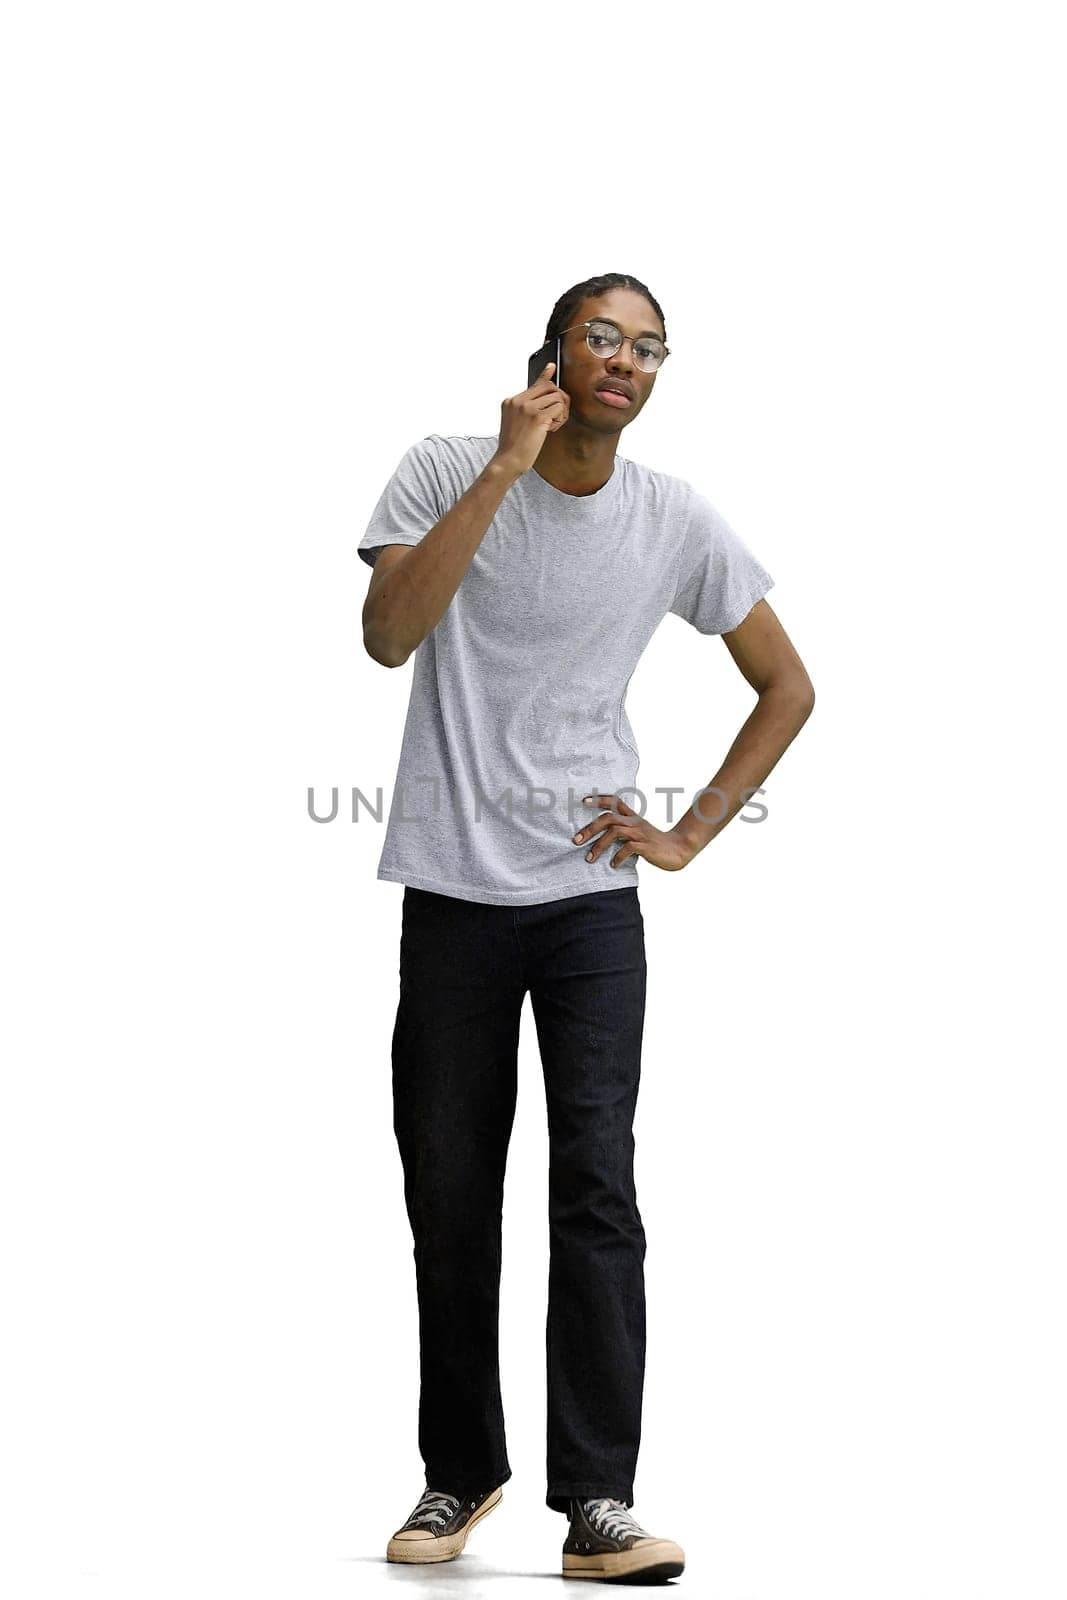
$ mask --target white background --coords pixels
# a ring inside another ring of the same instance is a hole
[[[9,12],[2,42],[3,253],[5,1060],[1,1127],[4,1560],[22,1569],[15,1594],[367,1595],[429,1580],[436,1594],[503,1595],[559,1573],[565,1522],[543,1505],[548,1137],[532,1014],[524,1013],[519,1106],[507,1179],[500,1343],[512,1482],[460,1562],[423,1573],[387,1567],[383,1549],[418,1497],[416,1299],[388,1077],[403,889],[374,878],[384,828],[342,820],[351,786],[391,792],[412,668],[384,671],[362,652],[360,534],[402,451],[427,433],[493,433],[559,294],[591,274],[630,271],[661,300],[673,355],[621,454],[694,481],[775,575],[772,603],[817,687],[815,714],[766,783],[767,822],[735,822],[680,876],[640,866],[650,977],[638,1135],[638,1192],[647,1233],[648,1367],[634,1514],[687,1549],[686,1589],[741,1600],[1064,1595],[1064,1058],[1053,994],[1062,959],[1060,598],[1064,403],[1062,75],[1047,6],[598,7],[247,5],[178,5],[41,5]],[[627,703],[648,783],[707,784],[753,702],[723,645],[667,617],[633,678]],[[336,824],[309,820],[307,787],[343,794]]]

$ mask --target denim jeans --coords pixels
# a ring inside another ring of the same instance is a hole
[[[414,1241],[420,1344],[419,1446],[429,1486],[463,1496],[510,1479],[499,1378],[498,1329],[503,1184],[516,1102],[520,1012],[530,992],[546,1091],[549,1140],[548,1196],[550,1251],[547,1327],[547,1506],[566,1513],[568,1497],[611,1496],[631,1505],[640,1434],[645,1359],[644,1232],[635,1194],[633,1121],[638,1093],[646,984],[643,920],[636,885],[519,907],[477,903],[405,886],[400,957],[400,997],[392,1043],[394,1125],[403,1167],[405,1202]]]

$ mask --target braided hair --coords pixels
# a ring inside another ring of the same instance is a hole
[[[546,343],[555,339],[560,332],[571,325],[571,320],[580,304],[587,298],[596,298],[615,288],[626,288],[638,292],[649,301],[661,321],[666,339],[666,324],[659,303],[643,283],[630,275],[611,273],[590,278],[568,289],[557,301],[548,320],[545,338]]]

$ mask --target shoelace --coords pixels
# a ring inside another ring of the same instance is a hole
[[[459,1502],[457,1497],[427,1488],[423,1493],[415,1509],[405,1524],[405,1529],[419,1523],[433,1526],[447,1522],[458,1508]]]
[[[608,1498],[584,1500],[583,1505],[589,1519],[599,1532],[610,1538],[621,1537],[631,1534],[641,1537],[653,1537],[645,1529],[638,1524],[622,1501]]]

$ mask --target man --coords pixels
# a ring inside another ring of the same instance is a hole
[[[515,1106],[520,1009],[530,993],[544,1073],[550,1137],[547,1504],[570,1518],[562,1559],[565,1576],[648,1581],[680,1574],[685,1557],[676,1542],[649,1534],[631,1515],[645,1367],[644,1233],[634,1191],[632,1127],[639,1081],[646,971],[636,860],[677,872],[727,824],[771,771],[810,713],[815,697],[805,669],[764,597],[774,580],[711,504],[688,483],[616,455],[621,433],[649,400],[668,350],[662,309],[638,279],[614,273],[574,286],[556,302],[545,336],[559,355],[527,389],[503,401],[497,436],[424,438],[407,451],[376,507],[358,551],[374,568],[363,612],[364,647],[377,663],[398,667],[417,651],[400,762],[378,877],[404,884],[399,1002],[392,1044],[394,1116],[414,1245],[420,1324],[419,1442],[427,1488],[387,1548],[390,1561],[451,1560],[509,1480],[497,1346],[503,1181]],[[666,831],[620,797],[635,784],[638,756],[624,706],[626,687],[646,644],[668,610],[722,639],[759,699],[707,792]]]

